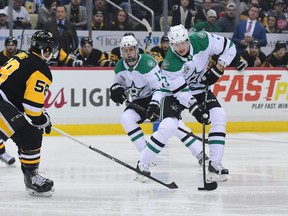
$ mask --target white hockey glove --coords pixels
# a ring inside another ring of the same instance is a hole
[[[72,64],[73,67],[79,67],[83,66],[83,61],[81,60],[74,60]]]
[[[45,109],[44,111],[43,109],[42,117],[40,121],[36,123],[33,123],[33,120],[32,123],[32,124],[40,130],[42,131],[42,134],[50,134],[52,125],[51,122],[50,117]]]

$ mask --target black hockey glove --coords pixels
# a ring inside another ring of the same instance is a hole
[[[241,60],[236,64],[236,68],[238,71],[242,71],[246,69],[247,66],[248,68],[248,64],[246,60]]]
[[[147,115],[146,118],[150,120],[152,122],[156,121],[159,117],[160,111],[159,103],[156,101],[152,100],[148,106],[146,111]]]
[[[205,123],[207,125],[211,123],[209,120],[209,113],[206,109],[205,110],[203,106],[198,106],[196,99],[191,99],[192,103],[193,102],[189,109],[190,113],[195,117],[198,122],[202,124],[203,123]]]
[[[52,125],[50,119],[50,117],[46,111],[47,110],[43,110],[43,112],[41,120],[39,122],[35,123],[32,122],[32,124],[40,130],[42,131],[42,134],[50,134]]]
[[[209,70],[206,71],[202,78],[200,83],[203,84],[208,85],[206,84],[211,85],[212,85],[217,82],[217,81],[224,73],[224,71],[219,70],[216,65],[212,65]]]
[[[124,88],[123,88],[120,84],[116,83],[112,85],[110,89],[111,99],[116,103],[117,103],[124,104],[122,103],[126,100],[126,96]]]

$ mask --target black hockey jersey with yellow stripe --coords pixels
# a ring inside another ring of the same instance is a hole
[[[47,64],[35,53],[31,53],[21,52],[9,60],[0,70],[0,93],[3,99],[7,100],[11,103],[21,112],[25,112],[27,116],[31,118],[34,123],[41,121],[42,115],[42,109],[44,105],[45,96],[48,89],[52,82],[52,75],[50,70]]]

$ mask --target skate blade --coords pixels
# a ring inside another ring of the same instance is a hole
[[[228,175],[216,175],[218,174],[208,172],[207,175],[206,181],[209,182],[226,182],[228,179]]]
[[[30,189],[26,187],[27,192],[28,190],[29,195],[33,196],[46,197],[50,197],[52,196],[52,192],[55,191],[52,187],[51,190],[46,192],[36,192],[35,190],[31,189]]]
[[[134,178],[134,181],[139,181],[137,182],[145,183],[147,181],[147,177],[144,176],[137,173]]]

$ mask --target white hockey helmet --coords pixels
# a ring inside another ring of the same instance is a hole
[[[169,42],[171,47],[173,48],[175,44],[180,43],[189,39],[188,34],[188,32],[186,28],[181,24],[179,25],[171,26],[168,33]]]
[[[135,37],[133,33],[127,33],[121,38],[120,43],[120,49],[121,57],[126,60],[125,61],[129,62],[134,61],[136,60],[139,52],[138,46],[138,42]],[[136,51],[136,53],[134,57],[127,59],[123,54],[123,48],[125,48],[126,47],[134,47]]]

